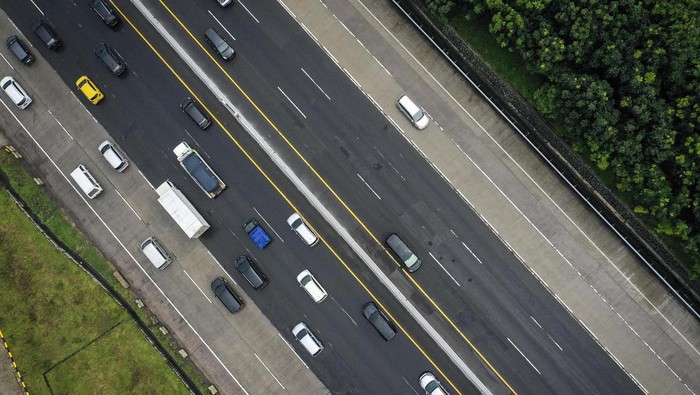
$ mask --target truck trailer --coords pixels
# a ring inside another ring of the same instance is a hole
[[[190,238],[197,238],[203,234],[210,226],[180,190],[175,187],[170,181],[164,181],[156,190],[159,196],[158,201],[173,219],[187,235]]]

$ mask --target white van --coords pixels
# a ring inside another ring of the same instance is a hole
[[[148,237],[141,245],[141,249],[144,254],[153,265],[158,269],[164,269],[173,261],[169,255],[158,242],[155,237]]]
[[[99,195],[103,190],[103,189],[83,164],[80,164],[70,175],[83,192],[91,199],[93,199]]]
[[[411,122],[417,129],[421,130],[426,128],[429,122],[429,118],[428,117],[422,108],[418,107],[408,96],[404,95],[398,99],[396,104],[398,108]]]
[[[292,330],[292,332],[295,337],[309,353],[313,358],[320,353],[324,349],[323,345],[303,322],[299,322]]]
[[[304,221],[299,214],[295,212],[287,218],[287,223],[296,233],[302,240],[306,244],[311,247],[315,246],[319,240],[316,235]]]
[[[24,109],[32,103],[32,99],[15,80],[13,77],[7,76],[0,81],[0,85],[7,95],[12,101],[19,109]]]

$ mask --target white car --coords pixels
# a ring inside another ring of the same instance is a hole
[[[118,172],[122,172],[128,167],[129,163],[114,145],[111,141],[104,141],[99,145],[98,150],[111,166]]]
[[[309,353],[313,357],[314,357],[324,350],[324,346],[323,345],[310,330],[304,322],[299,322],[292,330],[292,332],[295,337]]]
[[[0,85],[7,95],[12,101],[19,109],[24,109],[32,103],[32,99],[17,82],[14,78],[10,76],[6,76],[0,81]]]
[[[316,303],[320,303],[326,298],[328,294],[325,290],[311,273],[308,269],[303,271],[297,276],[297,280],[300,285],[307,293]]]
[[[429,119],[424,110],[418,106],[407,96],[403,95],[397,100],[396,104],[398,108],[411,122],[417,129],[421,130],[426,128],[429,122]]]
[[[419,382],[421,386],[426,392],[426,394],[431,395],[447,395],[448,393],[440,383],[431,372],[425,372],[419,377]]]
[[[232,2],[232,0],[217,0],[221,7],[225,7],[231,4]]]
[[[306,244],[311,247],[315,246],[319,240],[316,235],[304,221],[298,213],[294,212],[287,220],[288,225],[292,228],[302,240]]]

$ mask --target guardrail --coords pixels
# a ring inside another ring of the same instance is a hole
[[[679,263],[656,236],[650,232],[633,212],[602,183],[590,167],[559,137],[536,111],[532,108],[510,87],[495,74],[479,57],[450,27],[433,22],[420,0],[391,0],[406,17],[454,67],[540,156],[582,199],[665,285],[696,319],[700,320],[700,285],[691,285],[688,270]]]

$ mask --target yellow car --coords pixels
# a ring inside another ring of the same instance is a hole
[[[87,76],[80,76],[76,82],[76,85],[78,88],[92,104],[97,104],[104,98],[104,94],[100,90]]]

